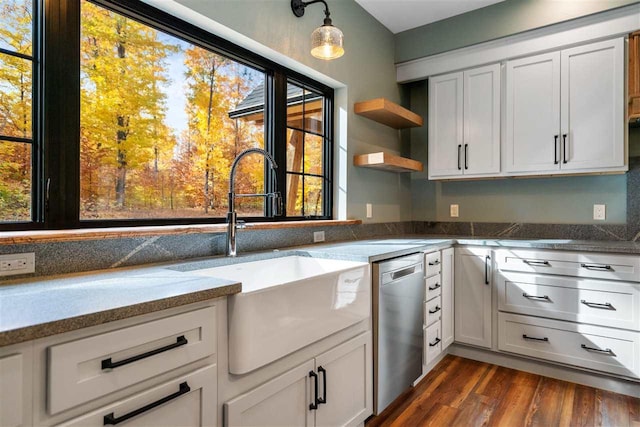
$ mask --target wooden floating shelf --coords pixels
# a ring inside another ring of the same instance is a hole
[[[354,108],[355,113],[391,127],[398,129],[423,126],[423,118],[409,110],[399,105],[384,98],[377,98],[370,100],[355,103]]]
[[[354,156],[354,165],[360,167],[365,167],[383,170],[393,172],[418,172],[423,171],[423,164],[418,161],[382,152],[376,152],[378,153],[373,153],[358,155]]]

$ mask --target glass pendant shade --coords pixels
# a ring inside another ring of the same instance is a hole
[[[343,34],[341,30],[330,24],[326,24],[314,30],[311,36],[311,55],[319,59],[328,60],[336,59],[344,55],[343,40]]]

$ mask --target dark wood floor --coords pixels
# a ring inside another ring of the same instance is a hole
[[[404,394],[379,416],[368,420],[365,427],[392,426],[504,426],[508,427],[523,426],[625,426],[640,427],[640,399],[493,365],[448,355],[413,389]]]

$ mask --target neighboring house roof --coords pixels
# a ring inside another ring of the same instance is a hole
[[[262,112],[264,111],[265,94],[264,93],[264,84],[262,83],[254,89],[238,104],[234,110],[230,110],[228,114],[230,118],[238,118]],[[295,85],[287,84],[287,105],[288,107],[300,104],[303,102],[303,89]],[[321,99],[323,95],[313,92],[308,91],[304,97],[304,101],[309,102]]]

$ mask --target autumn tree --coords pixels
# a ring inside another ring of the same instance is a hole
[[[156,30],[91,3],[82,2],[81,68],[81,150],[85,160],[82,173],[82,185],[86,186],[95,164],[101,165],[104,172],[111,176],[114,184],[113,199],[116,208],[124,208],[127,198],[127,175],[130,170],[138,171],[153,161],[161,153],[171,153],[175,140],[165,125],[166,97],[163,88],[168,82],[165,60],[168,55],[177,50],[177,46],[161,40]],[[87,192],[90,199],[94,197],[94,188]]]

